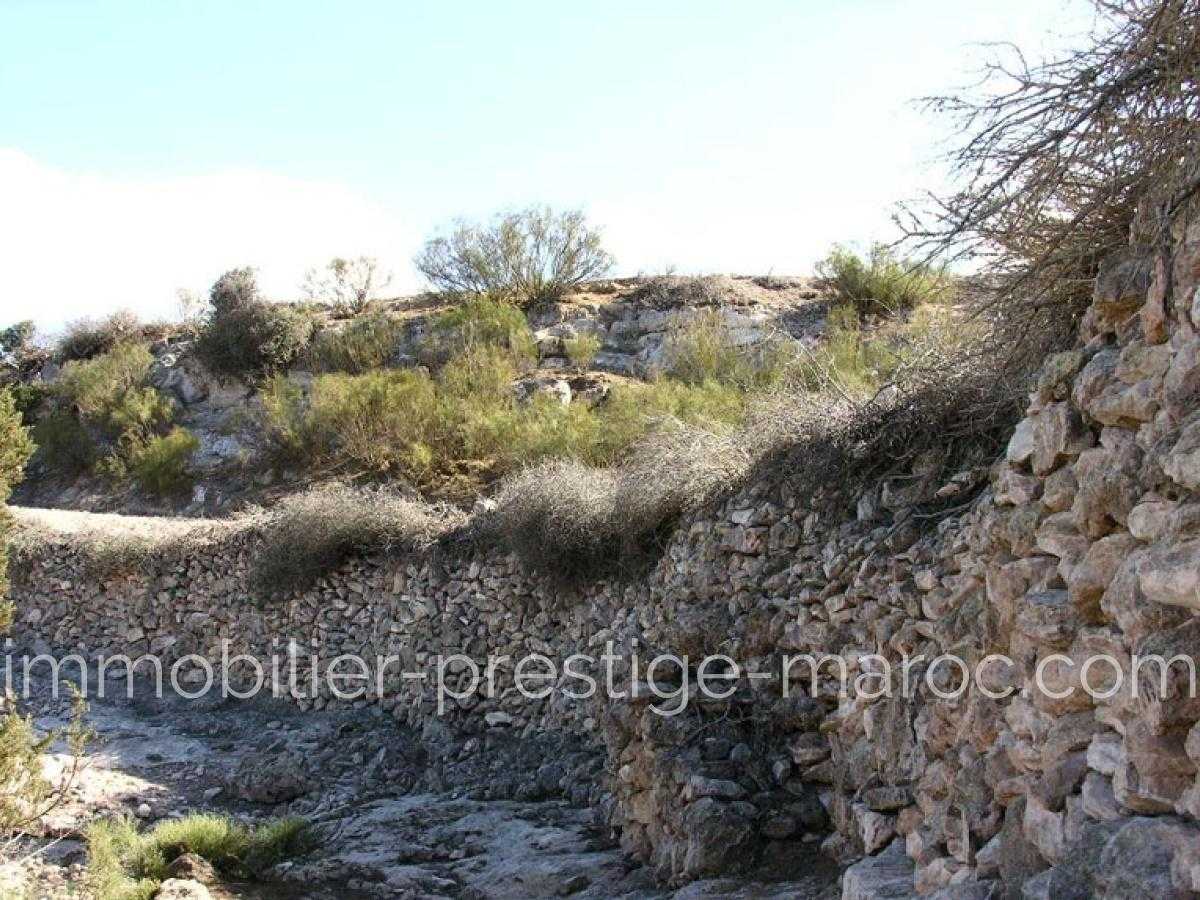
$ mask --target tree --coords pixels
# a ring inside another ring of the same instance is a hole
[[[392,276],[379,270],[378,262],[374,257],[361,256],[354,259],[333,258],[324,269],[311,269],[307,272],[304,287],[305,294],[312,300],[329,300],[339,310],[356,315],[363,311],[371,300],[391,282]]]
[[[487,295],[522,306],[558,299],[573,286],[606,273],[613,265],[613,257],[602,248],[600,231],[588,224],[582,211],[554,212],[550,207],[532,207],[521,211],[499,214],[488,225],[459,221],[449,234],[429,239],[414,261],[418,270],[439,290],[462,295]]]

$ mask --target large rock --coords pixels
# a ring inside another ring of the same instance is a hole
[[[914,887],[914,864],[904,851],[903,843],[898,840],[876,856],[869,856],[849,867],[843,875],[842,884],[842,900],[908,900],[917,897]]]
[[[1140,817],[1129,820],[1117,830],[1103,848],[1094,876],[1102,897],[1153,898],[1157,900],[1184,900],[1195,897],[1200,888],[1200,827],[1170,818],[1150,818]]]
[[[1144,305],[1152,274],[1153,256],[1148,250],[1136,247],[1128,247],[1114,252],[1105,257],[1097,274],[1094,290],[1092,308],[1095,314],[1095,321],[1102,331],[1114,331]]]
[[[749,852],[753,839],[754,828],[751,820],[738,805],[706,797],[688,805],[685,810],[681,822],[685,846],[680,876],[689,879],[737,871],[753,861]]]
[[[1192,490],[1200,490],[1200,416],[1193,416],[1191,421],[1186,425],[1175,443],[1162,462],[1162,471],[1177,484]]]
[[[1140,588],[1147,599],[1157,603],[1200,611],[1200,540],[1178,542],[1166,541],[1153,545],[1144,552],[1138,570]]]

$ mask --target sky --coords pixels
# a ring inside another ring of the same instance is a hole
[[[730,0],[437,2],[276,0],[0,0],[0,324],[31,317],[49,333],[71,320],[129,308],[148,318],[174,315],[179,288],[201,293],[225,269],[252,264],[272,299],[295,298],[305,270],[336,256],[372,255],[393,273],[396,294],[422,287],[410,261],[425,239],[459,216],[474,219],[533,204],[584,209],[617,259],[616,274],[709,272],[803,274],[835,243],[888,239],[892,204],[942,183],[945,123],[920,110],[913,99],[971,82],[986,52],[980,42],[1012,41],[1037,53],[1073,39],[1092,23],[1085,0]]]

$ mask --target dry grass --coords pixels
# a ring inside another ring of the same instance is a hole
[[[332,484],[287,498],[269,512],[260,526],[261,542],[253,562],[252,583],[264,595],[279,595],[305,588],[356,553],[413,551],[431,545],[438,537],[461,522],[461,516],[446,508],[434,507],[383,491],[365,491]]]
[[[732,433],[715,433],[678,424],[658,431],[641,442],[621,465],[604,470],[569,460],[552,460],[527,469],[504,482],[493,509],[472,523],[474,540],[515,553],[529,568],[572,582],[607,573],[634,574],[655,558],[681,515],[699,507],[720,487],[738,479],[749,466],[751,456]]]
[[[630,296],[630,301],[665,309],[676,308],[717,307],[734,304],[751,298],[754,292],[736,280],[724,275],[684,276],[672,275],[661,275],[649,279],[635,289]]]

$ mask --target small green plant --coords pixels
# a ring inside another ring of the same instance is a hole
[[[355,320],[339,330],[323,330],[318,333],[307,350],[306,359],[313,372],[342,372],[352,374],[360,374],[392,365],[405,334],[405,323],[385,313],[377,313],[364,318]]]
[[[313,334],[313,319],[298,310],[268,302],[260,297],[253,269],[230,270],[219,278],[210,291],[210,311],[200,329],[194,352],[217,377],[256,380],[287,369],[305,349]]]
[[[520,306],[558,299],[574,286],[586,280],[599,277],[610,269],[614,259],[602,248],[600,231],[588,224],[582,211],[555,212],[548,207],[535,207],[499,215],[486,225],[458,221],[449,234],[429,240],[414,261],[417,268],[438,290],[459,295],[485,295]]]
[[[204,858],[224,877],[241,880],[259,878],[272,866],[306,852],[311,845],[308,825],[298,818],[281,819],[256,827],[242,825],[224,816],[209,814],[194,814],[181,819],[162,822],[148,832],[140,833],[133,821],[125,818],[94,823],[86,832],[89,856],[88,887],[97,900],[139,900],[153,897],[162,881],[170,877],[169,868],[174,861],[188,852]]]
[[[582,371],[589,369],[600,350],[602,343],[599,337],[591,332],[584,332],[566,339],[564,343],[567,357],[572,366]]]
[[[10,386],[16,407],[20,414],[25,425],[32,425],[37,419],[44,402],[52,393],[50,386],[40,381],[18,382]]]
[[[186,429],[176,426],[167,434],[153,437],[130,453],[129,468],[139,485],[149,492],[160,495],[178,494],[191,486],[193,478],[189,466],[194,453],[199,447],[199,440]]]
[[[852,304],[859,315],[901,313],[924,303],[941,302],[953,295],[954,280],[945,270],[898,257],[886,245],[874,244],[865,259],[845,247],[835,247],[817,267],[818,276],[827,288],[833,291],[839,301]]]

